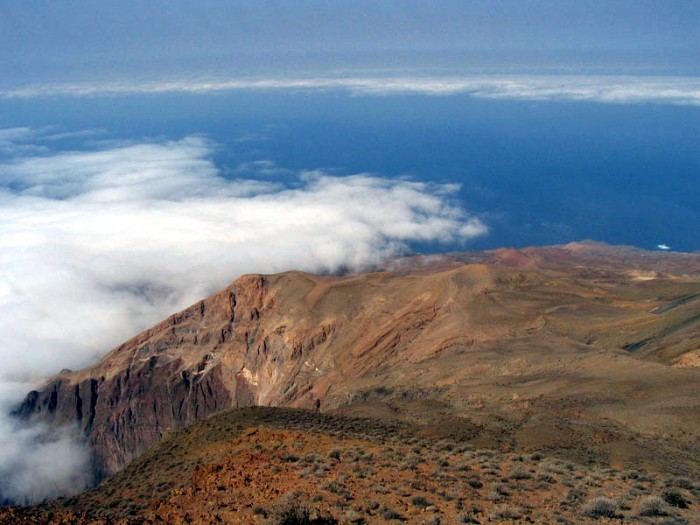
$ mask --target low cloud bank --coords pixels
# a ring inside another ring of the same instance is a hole
[[[30,503],[68,494],[76,494],[93,484],[89,452],[81,443],[79,436],[75,435],[70,428],[48,429],[39,424],[25,425],[13,420],[2,414],[0,418],[0,504],[11,503]]]
[[[388,179],[366,174],[339,177],[312,170],[287,176],[286,184],[273,182],[247,165],[248,179],[225,180],[210,158],[216,146],[203,137],[192,136],[176,141],[109,144],[101,148],[83,151],[54,151],[47,131],[18,128],[0,131],[0,301],[0,332],[4,342],[0,349],[0,408],[3,413],[49,375],[63,368],[79,368],[91,363],[121,341],[221,287],[240,274],[251,272],[267,273],[287,270],[332,271],[342,268],[358,269],[404,251],[411,242],[455,242],[486,233],[485,225],[451,202],[454,186]],[[70,436],[70,429],[49,436],[39,427],[17,427],[5,415],[0,420],[0,496],[17,501],[37,500],[85,485],[87,454]],[[271,163],[262,161],[260,170],[270,170]]]
[[[126,94],[179,92],[186,93],[205,93],[238,90],[342,90],[359,95],[419,94],[431,96],[465,94],[478,98],[557,101],[582,101],[619,104],[650,103],[699,106],[700,102],[700,78],[695,76],[573,75],[554,74],[508,75],[499,74],[479,75],[474,74],[460,75],[428,76],[418,74],[414,76],[374,76],[370,77],[348,76],[325,76],[302,78],[234,78],[194,79],[142,82],[121,81],[50,84],[39,84],[0,90],[0,98],[28,98],[57,95],[70,96],[96,96]]]

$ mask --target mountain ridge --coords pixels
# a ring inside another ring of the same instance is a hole
[[[338,276],[319,276],[296,271],[267,276],[250,274],[121,344],[93,366],[77,372],[64,371],[49,381],[43,390],[30,393],[15,414],[54,426],[75,425],[92,450],[96,479],[115,473],[166,434],[224,409],[258,405],[318,409],[325,412],[396,419],[418,423],[440,421],[478,444],[510,449],[547,448],[581,461],[626,466],[635,463],[684,473],[698,467],[700,427],[686,423],[699,412],[696,397],[700,374],[694,360],[700,326],[700,255],[672,254],[583,242],[563,246],[471,252],[395,260],[373,273]]]

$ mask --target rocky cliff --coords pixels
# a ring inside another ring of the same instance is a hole
[[[577,246],[535,251],[499,251],[484,255],[456,255],[426,264],[417,260],[402,261],[400,273],[381,272],[341,277],[318,276],[292,272],[269,276],[248,275],[114,349],[93,367],[75,372],[65,371],[51,380],[41,392],[31,392],[16,413],[54,425],[76,424],[93,449],[95,470],[100,477],[117,471],[168,432],[227,408],[256,405],[288,406],[406,418],[423,422],[433,417],[470,418],[470,423],[482,429],[496,417],[515,422],[510,446],[531,446],[545,440],[552,417],[591,422],[591,433],[597,421],[612,421],[622,430],[654,438],[684,426],[684,436],[672,442],[691,456],[700,443],[700,429],[685,424],[688,417],[699,415],[696,396],[700,382],[699,368],[671,366],[692,361],[700,318],[700,263],[697,256],[675,260],[641,257],[637,254],[610,255],[608,248],[594,248],[607,255],[597,267],[592,264],[591,248]],[[609,438],[609,462],[636,460],[622,444],[629,436]]]

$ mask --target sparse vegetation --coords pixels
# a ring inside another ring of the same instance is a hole
[[[663,500],[669,505],[675,507],[684,509],[689,507],[690,502],[681,491],[675,488],[668,488],[663,493]]]
[[[601,517],[613,518],[617,516],[619,507],[616,501],[610,498],[601,496],[588,501],[582,508],[584,516],[594,518],[603,518]]]
[[[651,495],[643,498],[639,504],[639,516],[656,517],[668,515],[665,502],[662,497]]]
[[[416,506],[421,507],[427,507],[431,504],[430,503],[425,497],[421,496],[415,496],[411,499],[411,503]]]
[[[390,507],[384,507],[380,512],[381,516],[386,520],[402,520],[405,518],[401,514],[394,509]]]
[[[289,501],[273,506],[267,513],[268,519],[266,523],[269,525],[312,525],[309,508],[297,501]]]
[[[493,509],[489,517],[493,520],[509,520],[516,519],[520,517],[522,513],[520,510],[508,505],[502,505]]]
[[[217,422],[218,440],[202,440],[199,427],[171,436],[162,445],[170,454],[157,457],[157,451],[150,452],[93,492],[69,499],[51,508],[53,512],[82,512],[85,516],[70,523],[107,525],[98,516],[105,516],[122,525],[176,522],[187,513],[194,524],[215,523],[243,513],[249,523],[364,523],[403,522],[410,524],[521,522],[575,524],[585,520],[626,518],[665,519],[653,523],[690,524],[695,487],[685,489],[678,487],[678,477],[666,479],[652,473],[591,468],[543,456],[536,461],[528,454],[509,454],[491,450],[466,450],[457,442],[451,449],[442,442],[430,443],[417,442],[410,434],[405,438],[394,435],[393,439],[366,437],[372,433],[356,428],[357,435],[349,434],[341,420],[283,413],[283,423],[277,426],[255,419],[246,427],[241,418],[231,419],[231,426]],[[397,470],[396,460],[409,457],[420,459],[411,470]],[[304,430],[279,429],[284,425],[308,425]],[[328,428],[342,429],[337,433],[327,432]],[[283,499],[278,494],[295,491]],[[16,519],[7,523],[25,525]],[[387,457],[395,460],[383,465]],[[416,446],[423,452],[416,456]]]
[[[458,515],[457,519],[458,523],[467,524],[476,524],[480,523],[478,519],[471,515],[466,513],[462,513]]]

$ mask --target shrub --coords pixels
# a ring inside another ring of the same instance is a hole
[[[497,507],[491,512],[490,517],[493,520],[517,519],[521,516],[521,512],[517,509],[513,507],[506,505],[501,506]]]
[[[380,513],[385,520],[402,520],[404,519],[402,515],[400,513],[393,509],[388,507],[386,507],[380,511]]]
[[[308,506],[304,504],[295,498],[290,498],[283,502],[272,506],[268,512],[269,517],[265,524],[270,525],[333,525],[338,523],[335,519],[318,517],[312,520],[311,517],[311,511]]]
[[[344,489],[345,489],[345,485],[337,481],[330,481],[321,485],[320,488],[322,490],[338,494]]]
[[[426,498],[422,496],[414,496],[411,501],[413,505],[421,507],[428,507],[430,504]]]
[[[597,497],[587,502],[583,507],[583,514],[588,517],[595,518],[608,517],[613,518],[617,516],[618,504],[612,499],[605,497]]]
[[[489,490],[487,495],[487,499],[494,501],[498,501],[507,498],[510,494],[510,492],[506,486],[499,484],[493,484]]]
[[[668,504],[675,507],[682,508],[688,508],[689,503],[690,503],[680,491],[673,488],[671,488],[664,491],[663,496],[663,500]]]
[[[639,512],[640,516],[655,517],[668,515],[665,509],[665,502],[661,497],[652,495],[644,497],[640,502],[639,507]]]
[[[269,519],[267,523],[270,525],[311,525],[310,511],[306,506],[296,501],[290,501],[290,502],[272,507],[268,513]]]
[[[586,492],[585,488],[579,485],[579,486],[572,488],[568,493],[565,500],[568,503],[576,503],[582,501],[585,496],[586,496]]]
[[[678,487],[685,489],[689,489],[693,488],[693,484],[691,480],[689,478],[683,477],[679,477],[674,480],[674,484]]]
[[[403,487],[398,487],[400,488],[396,488],[394,491],[395,494],[401,497],[406,497],[410,495],[410,492]]]
[[[483,487],[483,483],[477,478],[471,478],[467,480],[467,483],[473,488],[481,488]]]
[[[551,484],[555,483],[556,482],[556,478],[550,474],[544,472],[537,475],[537,480]]]
[[[371,489],[375,492],[381,494],[386,494],[390,491],[384,486],[379,484],[372,484]]]
[[[521,467],[519,468],[514,468],[510,476],[512,479],[519,480],[531,479],[532,478],[532,474],[523,468]]]

